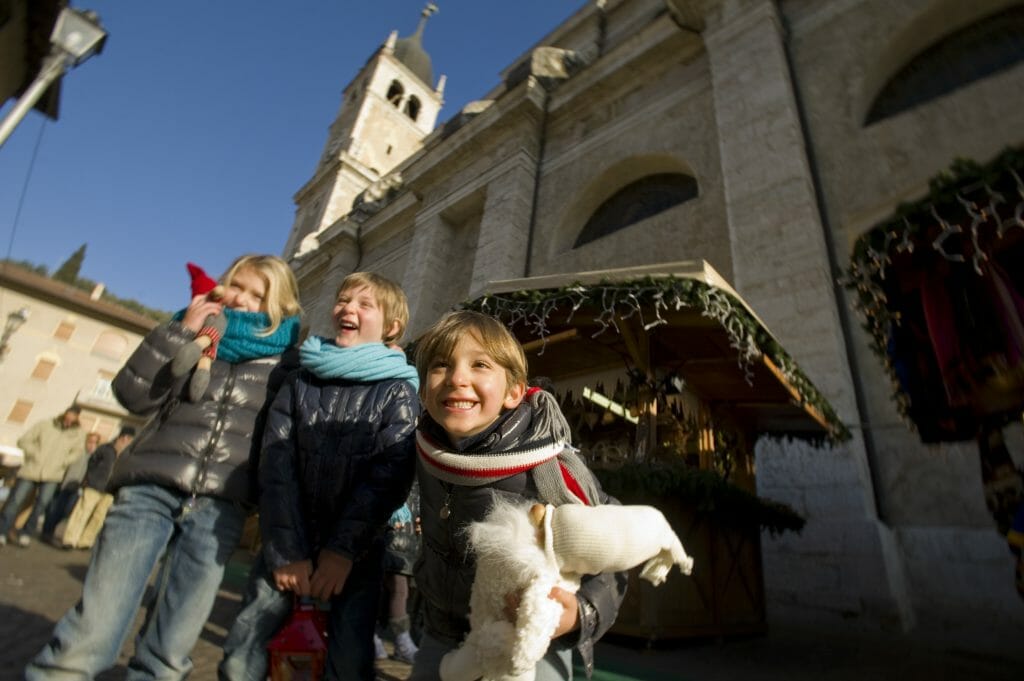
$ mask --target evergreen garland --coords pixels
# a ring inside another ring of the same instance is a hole
[[[763,499],[728,482],[713,471],[696,469],[681,463],[648,462],[624,466],[617,469],[594,469],[594,473],[606,492],[626,503],[641,503],[657,505],[658,499],[675,499],[694,509],[698,515],[710,516],[716,523],[741,528],[755,524],[775,536],[785,531],[801,532],[806,520],[786,504]]]
[[[585,285],[577,283],[558,289],[524,290],[488,295],[463,304],[463,308],[476,310],[498,318],[511,328],[521,324],[540,340],[550,335],[546,324],[554,311],[569,311],[569,321],[587,301],[598,306],[599,311],[594,320],[601,326],[594,336],[607,332],[618,332],[617,319],[629,319],[636,315],[646,331],[669,322],[661,314],[667,310],[696,309],[704,316],[716,320],[726,332],[737,355],[737,365],[751,383],[753,361],[763,354],[774,363],[797,392],[803,404],[809,404],[823,415],[829,426],[829,438],[836,442],[850,438],[850,433],[829,404],[779,343],[735,297],[715,286],[694,279],[671,277],[646,277],[626,283],[603,280],[597,284]]]
[[[980,273],[980,265],[986,258],[981,240],[999,238],[1009,229],[1024,228],[1024,148],[1008,147],[989,163],[983,165],[967,159],[956,159],[949,168],[930,180],[928,194],[919,200],[900,204],[891,216],[877,224],[855,242],[849,267],[843,278],[843,285],[857,295],[853,303],[863,320],[863,328],[870,334],[872,352],[881,359],[891,382],[892,394],[900,413],[907,418],[909,401],[901,386],[887,350],[891,326],[899,323],[900,310],[892,308],[884,290],[884,282],[894,254],[930,249],[948,260],[969,263]],[[945,236],[962,234],[960,249],[945,244]]]

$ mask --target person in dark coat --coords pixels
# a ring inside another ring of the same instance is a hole
[[[424,411],[417,429],[417,472],[422,530],[421,549],[413,575],[422,600],[423,632],[409,681],[439,681],[443,657],[458,647],[469,631],[469,602],[476,571],[467,531],[468,525],[485,517],[497,496],[513,502],[527,499],[553,505],[618,503],[601,490],[596,478],[572,447],[569,428],[553,395],[536,387],[527,389],[527,361],[521,346],[500,321],[478,312],[464,311],[449,314],[428,330],[417,343],[416,359]],[[556,587],[549,596],[563,606],[563,613],[548,652],[536,666],[536,681],[572,679],[571,650],[578,649],[589,677],[593,667],[593,644],[614,622],[625,594],[626,572],[585,576],[576,594]],[[507,593],[508,606],[514,610],[520,594]]]
[[[199,294],[175,318],[151,331],[113,379],[114,395],[127,410],[150,420],[115,464],[109,486],[116,497],[93,549],[80,601],[60,619],[49,642],[26,666],[27,681],[73,678],[91,679],[115,664],[140,607],[152,571],[160,564],[157,593],[129,660],[127,679],[184,679],[192,669],[190,654],[214,604],[227,561],[235,549],[255,499],[250,466],[272,396],[294,363],[286,360],[298,339],[300,309],[297,283],[287,264],[275,255],[245,255],[235,261],[221,279],[226,291],[218,302]],[[187,375],[173,378],[169,367],[178,350],[193,340],[208,317],[224,312],[229,321],[212,365],[209,387],[197,402],[190,401]]]
[[[312,336],[300,348],[301,370],[291,376],[281,389],[270,410],[259,467],[262,552],[251,571],[241,610],[228,634],[218,676],[229,681],[263,681],[267,675],[267,643],[286,620],[296,595],[330,602],[325,680],[371,681],[375,678],[373,636],[383,576],[384,530],[390,516],[407,498],[414,475],[414,432],[419,410],[416,373],[401,350],[393,349],[408,323],[408,304],[400,286],[377,274],[359,272],[348,275],[339,286],[333,311],[334,339]]]
[[[134,427],[124,426],[115,439],[97,448],[90,457],[82,483],[81,494],[70,516],[62,538],[62,547],[72,549],[86,549],[91,548],[102,526],[109,508],[113,502],[113,496],[107,492],[108,484],[118,457],[133,440],[136,432]]]

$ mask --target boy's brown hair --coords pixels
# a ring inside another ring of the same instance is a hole
[[[447,358],[451,356],[459,340],[469,332],[480,342],[486,352],[506,371],[509,387],[526,383],[528,374],[527,360],[521,345],[502,322],[490,316],[474,311],[456,311],[448,314],[427,330],[417,343],[415,361],[421,387],[426,384],[426,375],[432,362],[438,358]]]
[[[407,297],[399,285],[393,281],[381,275],[371,272],[355,272],[348,275],[343,279],[336,292],[335,299],[345,290],[366,287],[371,290],[382,312],[385,332],[389,330],[397,322],[398,328],[396,333],[387,335],[382,339],[385,344],[396,343],[403,335],[408,324],[409,312]]]

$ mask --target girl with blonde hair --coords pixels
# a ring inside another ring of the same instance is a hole
[[[285,262],[273,255],[245,255],[234,261],[221,280],[226,292],[218,302],[199,294],[173,319],[150,332],[113,380],[113,390],[120,403],[133,414],[152,418],[118,460],[108,489],[117,496],[94,547],[79,603],[58,622],[51,640],[26,667],[25,679],[92,678],[113,665],[134,621],[152,571],[160,564],[155,594],[128,665],[127,678],[183,679],[191,669],[190,653],[212,609],[227,561],[240,540],[244,522],[254,503],[253,467],[268,406],[285,375],[295,364],[291,350],[298,340],[300,307],[295,278]],[[198,402],[186,398],[189,375],[172,378],[168,366],[179,349],[192,341],[207,317],[223,311],[229,321],[210,372],[210,385]]]

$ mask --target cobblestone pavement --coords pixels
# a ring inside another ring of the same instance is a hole
[[[771,626],[768,635],[724,640],[692,640],[651,648],[626,640],[599,643],[596,652],[597,667],[593,681],[888,681],[1009,681],[1024,678],[1024,646],[1006,647],[1006,653],[984,653],[961,646],[942,648],[905,637],[861,632]],[[0,681],[19,680],[25,663],[43,646],[60,616],[77,601],[88,560],[86,551],[65,551],[37,542],[25,549],[9,546],[0,548]],[[194,670],[191,679],[214,680],[221,644],[238,607],[249,556],[241,549],[232,560],[213,612],[193,652]],[[391,681],[405,681],[409,666],[389,659],[378,667],[379,678]],[[123,680],[127,655],[123,653],[117,667],[98,677],[102,681]]]
[[[0,548],[0,681],[21,680],[24,666],[46,643],[57,620],[78,601],[90,554],[85,550],[67,551],[36,541],[28,549],[10,545]],[[191,678],[202,681],[216,679],[216,667],[220,659],[220,650],[229,626],[240,604],[249,557],[246,551],[240,549],[229,564],[226,576],[210,618],[192,653],[194,668]],[[379,678],[391,681],[403,680],[408,676],[409,666],[394,660],[379,661],[378,670]],[[116,667],[98,677],[102,681],[113,681],[125,678],[125,664],[130,657],[132,632]],[[136,628],[142,624],[141,612],[134,623]]]

